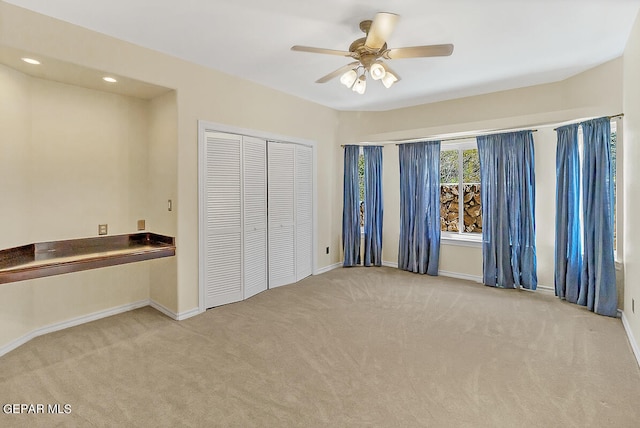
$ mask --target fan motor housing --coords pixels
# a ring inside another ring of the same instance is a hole
[[[366,37],[355,40],[349,47],[349,52],[353,52],[356,54],[358,59],[362,59],[363,57],[370,56],[374,56],[377,58],[379,53],[383,52],[388,48],[386,43],[378,50],[371,50],[365,46]]]

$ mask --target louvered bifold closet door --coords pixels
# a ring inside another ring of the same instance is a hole
[[[206,133],[205,176],[205,223],[204,272],[205,304],[207,308],[243,300],[242,276],[242,214],[241,137],[229,134]]]
[[[268,142],[268,213],[269,235],[269,288],[272,288],[296,282],[295,265],[295,231],[294,227],[295,213],[294,195],[295,191],[295,173],[294,169],[295,155],[295,146],[292,144]]]
[[[295,175],[296,217],[295,221],[296,239],[296,280],[298,281],[312,274],[312,239],[313,223],[312,219],[313,207],[313,191],[312,170],[313,166],[312,157],[312,148],[307,146],[297,145],[295,148]]]
[[[266,141],[251,137],[243,137],[243,171],[244,201],[244,295],[245,299],[267,289],[267,176],[266,153]]]

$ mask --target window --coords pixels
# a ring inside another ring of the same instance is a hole
[[[480,240],[482,232],[482,221],[481,198],[480,169],[477,145],[475,139],[453,144],[444,145],[441,150],[440,161],[440,213],[441,231],[444,238]]]

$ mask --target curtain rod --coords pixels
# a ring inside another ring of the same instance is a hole
[[[433,136],[414,139],[406,140],[392,140],[387,142],[374,144],[367,144],[364,146],[381,146],[395,142],[397,145],[415,142],[420,142],[439,141],[444,142],[448,141],[465,140],[475,138],[479,136],[483,136],[504,133],[523,131],[528,129],[513,130],[503,129],[501,130],[496,130],[492,132],[488,133],[484,133],[472,134],[465,136],[447,138],[439,139]],[[537,129],[530,129],[529,131],[533,132],[537,132]],[[346,145],[343,144],[339,147],[343,147]],[[359,145],[357,144],[348,144],[351,145]]]
[[[421,142],[438,141],[445,142],[449,141],[466,140],[475,138],[480,136],[484,136],[498,134],[502,134],[506,133],[524,131],[536,132],[539,130],[535,129],[508,130],[504,129],[505,130],[498,130],[488,133],[484,133],[472,134],[465,136],[438,139],[434,137],[426,137],[422,139],[407,140],[406,142],[399,142],[395,144],[398,145],[404,144],[412,142]]]
[[[621,114],[618,114],[610,116],[603,116],[609,119],[625,117],[623,113],[619,113]],[[563,126],[569,125],[582,122],[583,121],[588,120],[590,119],[582,119],[584,120],[570,122]],[[554,128],[554,131],[556,131],[560,128]]]
[[[439,139],[434,139],[431,141],[438,141],[445,142],[449,141],[466,140],[474,138],[481,136],[484,136],[504,133],[515,132],[520,132],[518,131],[505,131],[501,132],[500,131],[492,133],[488,134],[486,133],[478,134],[474,134],[466,136],[447,138],[442,139],[438,140]],[[539,130],[535,129],[532,129],[527,131],[536,132]],[[396,145],[404,144],[406,143],[396,143]],[[420,142],[424,140],[418,140],[420,141],[414,141],[416,142]],[[433,137],[428,137],[427,140],[430,138],[435,138]]]

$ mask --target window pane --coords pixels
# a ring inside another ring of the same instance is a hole
[[[481,199],[481,188],[480,184],[465,184],[464,185],[464,232],[473,233],[482,233],[482,222]]]
[[[440,152],[440,184],[449,184],[458,183],[458,171],[459,167],[458,156],[458,150],[448,150]]]
[[[440,210],[441,231],[458,232],[459,230],[459,211],[458,184],[452,185],[441,185]]]
[[[478,151],[477,149],[469,149],[463,151],[463,183],[480,183],[480,169]]]

